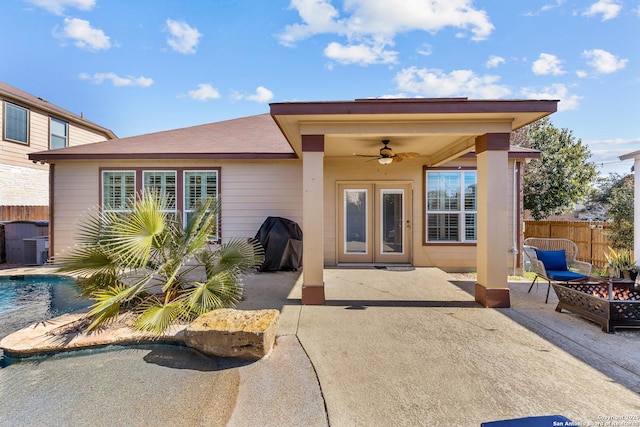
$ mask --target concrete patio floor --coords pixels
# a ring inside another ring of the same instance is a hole
[[[239,389],[227,426],[281,426],[296,425],[367,426],[476,426],[485,421],[539,415],[561,414],[584,426],[616,420],[640,426],[640,399],[640,330],[619,330],[614,334],[602,333],[600,326],[571,314],[554,312],[556,297],[551,291],[549,303],[545,304],[546,283],[527,293],[529,282],[510,282],[512,309],[485,309],[475,303],[473,295],[474,280],[459,280],[435,268],[419,268],[401,271],[369,269],[326,269],[325,276],[327,304],[323,306],[300,306],[301,272],[282,272],[254,274],[246,278],[246,298],[238,306],[242,309],[276,308],[281,311],[279,343],[268,357],[257,363],[239,368]]]
[[[434,268],[418,268],[411,271],[394,271],[374,269],[326,269],[325,276],[327,306],[282,305],[281,334],[296,334],[317,373],[327,409],[329,423],[333,426],[444,426],[477,426],[483,421],[539,415],[561,414],[585,426],[623,416],[639,425],[632,417],[640,415],[640,330],[620,330],[615,334],[602,333],[600,326],[571,314],[554,312],[557,300],[552,291],[548,305],[544,303],[546,284],[536,287],[528,294],[529,282],[510,282],[512,309],[485,309],[474,303],[472,280],[454,280],[452,276]],[[289,288],[284,284],[298,273],[274,273],[253,276],[257,283],[248,283],[249,301],[259,302],[250,293],[276,287]],[[299,295],[299,283],[288,296],[288,302],[296,305]]]

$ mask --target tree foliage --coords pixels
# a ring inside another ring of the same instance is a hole
[[[95,301],[88,314],[92,321],[89,330],[114,319],[123,310],[137,313],[136,329],[161,334],[175,322],[188,321],[209,310],[235,305],[241,296],[241,275],[260,265],[263,260],[263,251],[259,242],[235,239],[211,249],[209,239],[218,227],[217,202],[213,199],[204,199],[185,228],[178,216],[168,213],[168,200],[157,192],[145,191],[129,201],[125,213],[97,209],[79,225],[79,247],[68,255],[56,260],[61,272],[75,273],[85,294]]]
[[[612,248],[620,250],[632,250],[634,245],[634,175],[630,174],[624,176],[617,174],[610,174],[608,178],[601,180],[598,187],[591,199],[593,203],[601,203],[604,207],[611,222],[611,227],[608,235]]]
[[[591,183],[597,175],[595,163],[589,161],[591,154],[587,146],[579,139],[575,139],[571,131],[567,129],[556,129],[548,118],[543,118],[513,133],[511,139],[513,145],[534,149],[541,152],[540,158],[524,165],[523,180],[523,199],[524,209],[529,210],[534,219],[540,220],[552,215],[570,211],[575,203],[583,199],[588,192]]]

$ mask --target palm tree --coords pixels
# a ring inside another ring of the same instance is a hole
[[[218,225],[218,204],[214,198],[204,199],[185,227],[176,216],[168,212],[169,200],[157,191],[147,190],[128,201],[125,212],[96,209],[81,222],[78,239],[79,248],[55,261],[60,267],[58,271],[77,274],[83,293],[95,301],[87,315],[92,319],[88,331],[114,319],[122,311],[131,311],[137,314],[135,326],[139,330],[161,334],[175,322],[188,321],[212,309],[233,306],[239,301],[242,293],[241,276],[263,263],[263,250],[259,242],[253,240],[235,239],[211,248],[209,237],[214,235]]]

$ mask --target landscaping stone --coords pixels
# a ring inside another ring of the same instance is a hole
[[[187,345],[205,354],[220,357],[238,357],[261,358],[270,352],[274,344],[279,322],[279,310],[255,310],[217,309],[200,316],[190,324],[184,331],[184,340]]]

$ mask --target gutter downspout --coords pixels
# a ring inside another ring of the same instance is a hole
[[[512,267],[514,276],[518,275],[517,274],[517,259],[519,252],[517,245],[517,238],[516,234],[517,230],[517,217],[518,197],[519,192],[517,188],[517,184],[518,162],[514,159],[513,170],[513,194],[512,231],[512,248],[510,252],[513,254]]]

